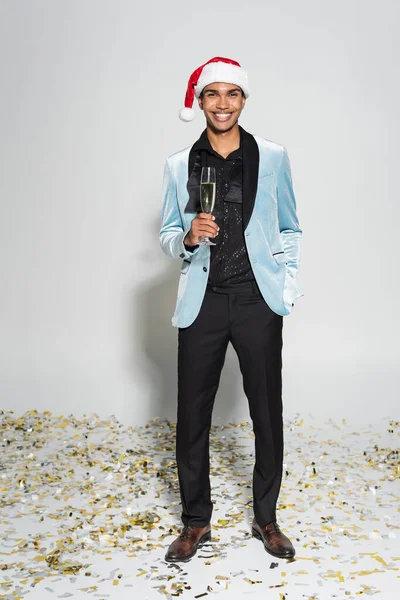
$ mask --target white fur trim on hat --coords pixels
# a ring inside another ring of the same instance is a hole
[[[246,71],[241,67],[235,65],[222,62],[213,62],[205,65],[200,76],[197,84],[195,87],[195,95],[197,99],[205,87],[211,83],[222,82],[238,85],[243,91],[246,99],[249,95],[248,77]]]

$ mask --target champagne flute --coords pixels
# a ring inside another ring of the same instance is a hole
[[[209,214],[212,214],[215,205],[216,191],[216,172],[214,167],[202,167],[200,186],[200,199],[202,212]],[[199,245],[216,245],[214,242],[210,241],[209,236],[203,236],[199,241]]]

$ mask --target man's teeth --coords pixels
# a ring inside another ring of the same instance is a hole
[[[219,118],[229,117],[230,115],[229,113],[226,113],[222,114],[215,114],[215,116],[217,116]]]

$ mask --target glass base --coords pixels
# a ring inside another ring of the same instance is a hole
[[[216,245],[216,243],[212,242],[208,237],[204,237],[199,240],[199,245],[208,245],[206,246]]]

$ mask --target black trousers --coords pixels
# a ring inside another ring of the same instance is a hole
[[[262,526],[276,518],[276,506],[282,479],[283,446],[282,393],[282,335],[283,317],[272,311],[262,297],[254,281],[225,288],[208,286],[199,314],[191,326],[178,330],[178,401],[176,443],[176,453],[182,508],[182,520],[185,525],[204,526],[211,520],[212,508],[209,474],[209,437],[213,407],[228,344],[232,343],[238,357],[255,436],[255,460],[253,476],[253,510],[257,523]]]

